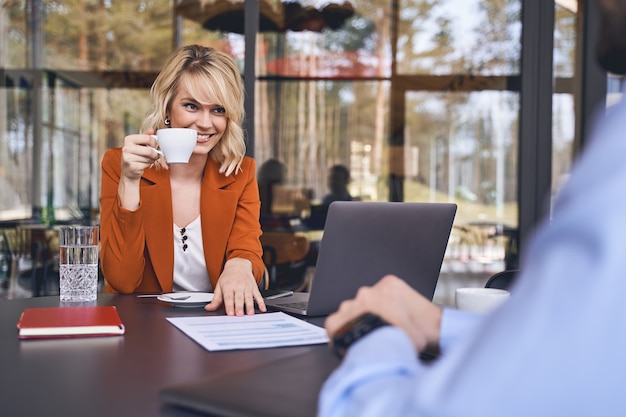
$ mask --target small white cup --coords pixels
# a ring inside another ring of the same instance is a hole
[[[457,309],[467,311],[484,314],[489,312],[497,307],[510,298],[510,292],[502,289],[488,288],[457,288],[455,292],[455,302]]]
[[[181,163],[188,163],[190,157],[197,142],[197,130],[186,128],[166,128],[157,130],[157,134],[152,136],[158,141],[159,146],[163,153],[168,164]]]

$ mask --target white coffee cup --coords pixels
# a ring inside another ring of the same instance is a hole
[[[186,128],[166,128],[157,130],[157,134],[152,136],[157,140],[159,147],[163,153],[168,164],[181,163],[188,163],[190,157],[197,142],[197,130]]]
[[[478,313],[487,313],[499,306],[510,297],[509,291],[501,289],[489,288],[457,288],[455,292],[455,302],[457,309],[467,311]]]

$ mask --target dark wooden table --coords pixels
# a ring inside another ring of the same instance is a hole
[[[199,414],[164,404],[159,398],[159,390],[166,386],[225,374],[328,347],[323,345],[217,352],[207,351],[167,321],[166,317],[209,315],[203,309],[174,307],[153,298],[138,298],[133,295],[98,294],[97,305],[116,305],[127,330],[124,336],[66,339],[18,340],[16,324],[23,310],[29,307],[48,307],[60,305],[58,296],[0,301],[0,415],[13,417],[26,416],[66,417],[77,416],[194,416]],[[321,325],[321,319],[313,319],[314,324]]]

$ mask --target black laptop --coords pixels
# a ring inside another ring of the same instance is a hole
[[[342,301],[354,297],[359,287],[372,285],[387,274],[394,274],[405,280],[408,284],[427,298],[432,300],[456,212],[456,205],[447,203],[369,202],[350,201],[346,202],[334,202],[330,205],[321,243],[310,293],[297,292],[290,296],[266,300],[266,305],[273,309],[306,316],[322,316],[334,312]]]

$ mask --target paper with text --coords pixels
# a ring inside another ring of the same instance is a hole
[[[262,348],[318,344],[327,343],[328,339],[325,329],[281,312],[241,316],[218,316],[184,317],[167,318],[167,320],[209,351]]]

